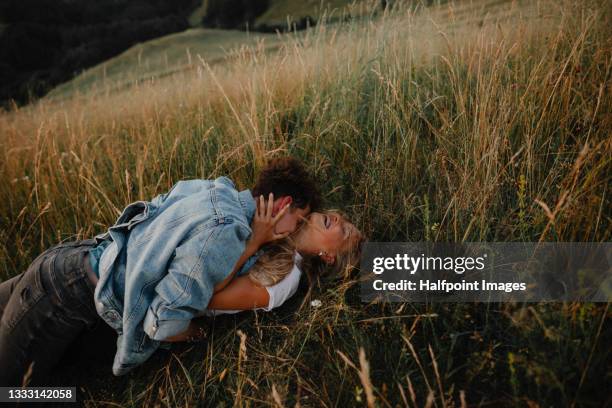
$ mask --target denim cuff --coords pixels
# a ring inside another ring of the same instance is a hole
[[[146,334],[153,340],[163,341],[169,337],[179,334],[187,330],[189,325],[189,320],[161,320],[149,309],[147,313],[143,324],[143,328]]]

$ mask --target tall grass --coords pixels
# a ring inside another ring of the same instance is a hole
[[[373,4],[359,19],[343,18],[343,24],[320,24],[304,34],[289,36],[276,53],[266,53],[264,45],[237,50],[231,63],[211,65],[203,59],[196,70],[135,85],[127,91],[97,93],[62,102],[44,101],[0,115],[0,174],[0,279],[20,273],[39,252],[61,240],[90,237],[111,225],[125,204],[167,191],[179,179],[228,175],[243,188],[250,187],[259,168],[273,155],[291,154],[302,158],[319,179],[329,206],[344,208],[371,239],[381,241],[610,241],[610,183],[612,175],[610,2],[510,2],[485,0],[424,7],[399,6],[383,12]],[[117,404],[174,406],[207,405],[258,405],[343,406],[359,404],[386,406],[540,405],[545,406],[599,406],[608,399],[611,333],[608,307],[585,304],[468,304],[444,305],[360,303],[355,276],[321,286],[318,295],[324,306],[293,314],[298,298],[276,312],[263,315],[251,312],[212,321],[209,340],[196,346],[178,346],[170,357],[150,363],[123,381],[84,384],[91,406],[108,399],[111,386],[122,391],[111,398]]]

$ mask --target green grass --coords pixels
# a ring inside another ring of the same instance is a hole
[[[179,179],[230,175],[242,189],[252,185],[256,173],[270,156],[289,153],[303,159],[321,183],[329,207],[343,208],[374,241],[611,241],[610,189],[612,174],[611,101],[610,1],[564,2],[507,2],[486,0],[446,4],[440,8],[395,11],[363,21],[318,27],[300,36],[286,35],[276,52],[244,49],[225,63],[199,66],[192,71],[136,85],[125,91],[76,96],[59,103],[47,100],[0,116],[0,197],[0,279],[22,272],[38,253],[60,240],[90,237],[111,225],[125,204],[167,191]],[[206,342],[176,346],[172,352],[162,351],[127,377],[112,378],[113,338],[92,358],[64,366],[57,374],[58,382],[81,385],[88,406],[282,406],[362,406],[372,397],[376,406],[572,406],[597,407],[610,405],[612,332],[608,304],[363,304],[356,274],[319,284],[313,296],[324,305],[295,312],[305,293],[305,284],[287,304],[271,313],[248,312],[212,319]],[[247,354],[239,351],[244,340]]]

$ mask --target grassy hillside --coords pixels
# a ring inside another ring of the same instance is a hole
[[[157,80],[169,75],[195,69],[200,65],[198,55],[210,63],[218,63],[232,57],[232,52],[241,47],[250,47],[258,45],[269,50],[275,50],[283,39],[276,34],[217,29],[193,28],[183,32],[172,34],[135,45],[119,55],[84,71],[73,79],[54,88],[46,97],[53,99],[64,99],[76,93],[81,94],[117,91],[143,81]],[[357,16],[365,12],[364,2],[355,2],[344,0],[299,2],[275,0],[270,2],[268,10],[256,20],[256,24],[265,24],[269,26],[286,25],[288,16],[295,21],[307,16],[317,19],[322,17],[337,18],[350,10]],[[189,16],[190,24],[197,27],[206,12],[206,1],[198,8]]]
[[[318,178],[329,207],[343,208],[373,241],[611,241],[610,189],[612,178],[610,0],[528,2],[486,0],[451,3],[430,9],[398,10],[363,21],[330,26],[320,25],[301,36],[285,36],[275,53],[245,48],[225,63],[203,65],[158,81],[142,81],[125,92],[91,93],[57,102],[47,100],[0,117],[0,280],[21,272],[42,250],[61,240],[90,237],[110,226],[126,203],[164,193],[179,179],[228,175],[243,189],[252,185],[256,173],[270,156],[289,153],[303,159]],[[86,406],[266,406],[341,407],[366,405],[385,407],[543,406],[609,407],[612,332],[608,304],[566,303],[528,304],[367,304],[360,302],[358,276],[350,272],[338,279],[320,283],[313,295],[323,306],[299,309],[307,282],[287,304],[271,313],[247,312],[209,320],[208,338],[201,343],[177,345],[170,351],[161,351],[127,377],[112,377],[113,333],[80,339],[82,354],[76,353],[56,374],[58,384],[78,384]],[[96,350],[87,346],[100,337]]]
[[[193,70],[202,65],[199,56],[210,63],[217,63],[232,57],[232,52],[241,47],[252,47],[257,45],[267,49],[276,47],[281,40],[276,34],[248,33],[240,31],[213,29],[193,28],[180,33],[170,35],[138,44],[117,56],[83,72],[72,80],[57,87],[46,96],[52,99],[65,98],[77,93],[86,94],[115,91],[140,82],[154,80],[172,74],[189,70]]]

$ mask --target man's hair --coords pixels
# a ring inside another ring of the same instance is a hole
[[[270,160],[260,173],[256,183],[252,191],[254,198],[263,195],[266,199],[270,192],[274,194],[275,199],[284,196],[292,196],[292,207],[297,207],[302,209],[309,205],[311,211],[315,211],[321,206],[321,196],[318,188],[311,175],[300,161],[292,157],[282,157]]]

